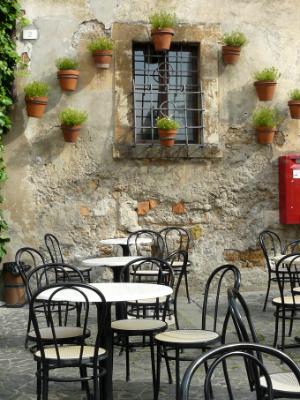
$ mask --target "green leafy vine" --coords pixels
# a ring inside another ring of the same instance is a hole
[[[3,153],[4,149],[3,144],[3,135],[11,128],[11,120],[9,116],[10,107],[13,105],[12,89],[14,78],[14,71],[16,64],[19,60],[19,57],[16,51],[16,46],[14,38],[17,20],[21,15],[20,10],[20,6],[18,0],[1,0],[0,5],[0,81],[0,185],[7,180],[6,168],[3,157]],[[8,227],[3,215],[2,205],[3,201],[3,198],[0,194],[0,261],[6,253],[5,246],[9,239],[7,236],[7,231]]]

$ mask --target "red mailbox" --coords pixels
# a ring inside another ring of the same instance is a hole
[[[291,154],[279,157],[279,201],[280,219],[280,223],[285,224],[300,224],[300,154]]]

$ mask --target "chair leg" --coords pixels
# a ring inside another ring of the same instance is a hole
[[[282,322],[281,321],[282,325],[282,336],[281,345],[281,349],[284,353],[285,345],[285,329],[286,331],[285,324],[285,311],[283,307]]]
[[[158,400],[159,393],[160,387],[160,376],[161,358],[161,347],[158,343],[157,346],[157,360],[156,377],[156,383],[154,393],[154,400]]]
[[[155,363],[154,345],[154,342],[153,337],[151,334],[149,337],[150,346],[151,360],[152,375],[153,389],[154,394],[155,392],[156,384],[156,380]]]
[[[42,375],[42,400],[48,400],[48,386],[49,380],[48,382],[49,375],[49,371],[48,366],[44,365],[43,364],[42,370],[43,368]]]
[[[42,383],[41,378],[41,366],[40,362],[37,362],[37,371],[36,375],[37,381],[37,388],[36,386],[37,394],[37,400],[41,400]]]
[[[175,360],[176,378],[176,400],[179,400],[180,390],[180,368],[179,349],[176,349],[175,354]]]
[[[189,303],[191,303],[190,295],[189,294],[188,279],[187,271],[186,268],[184,274],[185,282],[186,294],[188,302]]]
[[[222,364],[224,375],[225,380],[228,392],[229,398],[231,400],[235,399],[234,398],[233,395],[230,381],[227,368],[227,364],[226,361],[223,361]]]
[[[168,375],[168,380],[169,384],[172,384],[173,382],[170,366],[170,363],[168,357],[167,351],[165,345],[163,348],[165,362]]]
[[[290,323],[288,336],[291,336],[292,334],[293,325],[295,313],[295,310],[292,310],[291,312]]]
[[[271,281],[271,277],[269,272],[268,279],[268,283],[267,290],[265,298],[265,300],[263,308],[263,312],[267,311],[266,310],[267,303],[270,289]]]
[[[278,307],[276,307],[275,316],[275,329],[274,336],[273,347],[276,348],[277,348],[278,337],[278,333],[279,317],[279,311]]]
[[[98,370],[97,366],[94,366],[93,369],[93,400],[100,400],[100,389],[98,377]]]
[[[125,341],[125,346],[126,362],[126,381],[128,382],[130,379],[130,371],[129,354],[130,351],[129,346],[129,338],[130,337],[126,336]]]

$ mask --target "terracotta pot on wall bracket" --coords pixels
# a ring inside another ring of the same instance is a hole
[[[79,70],[75,70],[69,69],[71,70],[58,70],[57,75],[61,89],[65,91],[75,91],[77,87],[78,79],[80,73]]]
[[[41,118],[43,115],[45,111],[48,101],[48,97],[30,97],[26,96],[25,99],[26,104],[27,114],[30,117]]]
[[[97,68],[106,69],[108,69],[110,66],[112,58],[112,50],[97,50],[92,53],[92,54],[95,64]]]
[[[289,108],[290,110],[290,114],[292,119],[300,119],[300,101],[298,100],[290,100],[288,103]]]
[[[151,33],[152,40],[154,47],[155,51],[168,51],[170,48],[172,39],[174,35],[174,30],[170,28],[162,28],[164,29],[160,29],[152,30]]]
[[[260,144],[272,144],[274,139],[275,131],[275,127],[256,127],[256,132],[257,142]]]
[[[163,129],[158,129],[159,137],[160,141],[160,145],[164,147],[171,147],[175,144],[175,140],[177,131],[176,129],[171,129],[167,130]]]
[[[276,81],[255,81],[254,84],[256,91],[258,97],[260,101],[268,101],[272,100],[274,95],[277,83]]]
[[[224,64],[236,64],[238,61],[240,56],[241,48],[241,47],[236,46],[232,46],[224,45],[226,46],[222,46],[222,55]]]
[[[63,134],[65,142],[74,143],[76,143],[77,139],[78,139],[81,127],[81,125],[69,126],[65,125],[61,125],[61,127]]]

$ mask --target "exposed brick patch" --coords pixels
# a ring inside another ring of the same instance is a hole
[[[172,208],[172,212],[175,214],[184,214],[186,213],[186,209],[184,203],[182,202],[178,202],[180,203],[173,204]]]
[[[157,207],[158,203],[158,201],[154,199],[150,199],[149,202],[150,209],[154,209],[153,208]]]
[[[150,208],[150,202],[148,201],[141,201],[143,202],[139,202],[137,208],[137,214],[141,216],[145,215],[149,212]]]
[[[249,249],[241,251],[240,250],[232,249],[225,249],[223,253],[224,260],[228,262],[233,262],[237,263],[242,267],[248,268],[257,267],[264,267],[264,257],[263,252],[259,249]]]
[[[87,216],[91,215],[90,214],[90,212],[89,208],[88,208],[85,206],[80,206],[80,215],[84,217]]]

